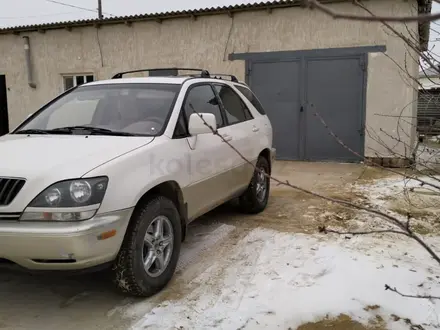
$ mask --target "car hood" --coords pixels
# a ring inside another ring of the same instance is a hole
[[[151,137],[137,137],[90,135],[26,135],[10,134],[0,138],[0,177],[18,177],[34,181],[40,178],[51,182],[72,178],[81,177],[91,170],[123,154],[150,143],[155,139]]]

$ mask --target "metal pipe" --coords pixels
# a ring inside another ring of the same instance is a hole
[[[25,43],[24,47],[25,53],[26,62],[28,75],[28,85],[32,88],[36,88],[36,85],[33,79],[33,74],[31,58],[30,51],[30,46],[29,37],[27,36],[23,36]]]
[[[98,17],[101,21],[103,19],[102,4],[102,0],[98,0]]]

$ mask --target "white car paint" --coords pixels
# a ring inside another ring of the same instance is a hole
[[[180,189],[193,192],[183,195],[184,202],[188,204],[190,220],[208,211],[246,189],[252,177],[252,171],[240,169],[249,161],[255,163],[260,153],[269,150],[273,158],[272,129],[268,116],[260,114],[246,98],[234,86],[233,82],[215,79],[178,77],[172,78],[150,77],[106,80],[89,83],[83,87],[105,84],[151,83],[181,84],[181,88],[163,134],[156,137],[140,136],[66,135],[21,135],[9,134],[0,138],[0,155],[5,155],[0,163],[0,177],[24,178],[27,182],[10,205],[0,206],[0,214],[23,213],[31,201],[52,184],[65,180],[106,176],[109,180],[105,195],[94,218],[78,223],[59,223],[52,221],[6,223],[0,220],[0,241],[7,236],[9,245],[0,245],[0,259],[13,255],[12,261],[29,268],[42,269],[78,269],[93,266],[113,260],[121,245],[124,234],[120,232],[112,239],[114,243],[109,247],[109,242],[92,244],[96,250],[87,255],[83,242],[104,230],[98,226],[100,221],[105,222],[105,229],[118,228],[119,231],[127,228],[131,210],[135,207],[143,195],[161,183],[172,181],[176,183]],[[210,132],[179,139],[172,138],[188,88],[199,83],[219,83],[228,85],[238,94],[251,112],[253,119],[217,129],[219,134],[229,142]],[[24,232],[36,242],[45,230],[48,234],[41,244],[45,249],[24,251],[13,251],[11,233],[16,233],[21,240]],[[75,255],[76,248],[77,264],[34,264],[31,258],[46,259],[64,258],[68,255]],[[199,184],[220,177],[214,189],[197,190]],[[62,247],[63,254],[53,250],[59,248],[64,236],[69,236],[68,246]],[[74,232],[79,237],[77,242],[71,237]],[[61,235],[53,239],[54,231]],[[81,230],[88,231],[81,235]]]
[[[0,155],[7,155],[0,161],[0,177],[8,177],[25,178],[27,182],[17,197],[7,206],[0,206],[0,212],[20,212],[43,190],[53,183],[68,179],[80,178],[92,169],[135,149],[147,145],[153,141],[154,137],[92,136],[70,135],[7,135],[0,138]]]

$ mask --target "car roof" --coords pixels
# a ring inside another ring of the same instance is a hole
[[[214,78],[206,78],[186,76],[177,76],[173,77],[142,77],[122,78],[102,80],[93,81],[82,85],[83,86],[94,86],[98,85],[119,84],[147,83],[160,84],[173,84],[180,85],[187,81],[191,81],[193,83],[207,82],[214,83],[224,83],[229,85],[242,86],[249,88],[246,83],[242,82],[232,82],[229,80]]]

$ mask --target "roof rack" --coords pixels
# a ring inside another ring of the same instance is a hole
[[[169,68],[161,68],[143,69],[135,70],[120,72],[116,74],[111,78],[114,79],[120,79],[125,74],[143,72],[149,72],[149,74],[152,72],[158,72],[162,71],[167,73],[163,75],[165,76],[178,76],[178,71],[193,71],[200,72],[200,76],[203,78],[210,78],[210,73],[206,70],[202,69],[186,68],[180,68],[173,67]]]
[[[154,76],[183,76],[187,76],[195,78],[199,77],[201,78],[224,79],[221,77],[227,77],[233,82],[240,82],[235,75],[216,73],[211,75],[208,70],[203,69],[187,68],[182,68],[172,67],[170,68],[159,68],[143,69],[135,70],[120,72],[114,75],[111,79],[120,79],[123,75],[131,73],[145,72],[149,72],[150,77],[152,74],[150,73],[155,73]],[[198,72],[195,74],[181,74],[179,75],[179,71],[191,71]],[[163,75],[161,73],[162,71]],[[159,73],[159,75],[156,74]]]
[[[224,74],[220,74],[214,73],[216,74],[211,74],[211,78],[218,79],[222,79],[222,77],[228,77],[230,78],[232,82],[239,82],[236,76],[234,75]]]

